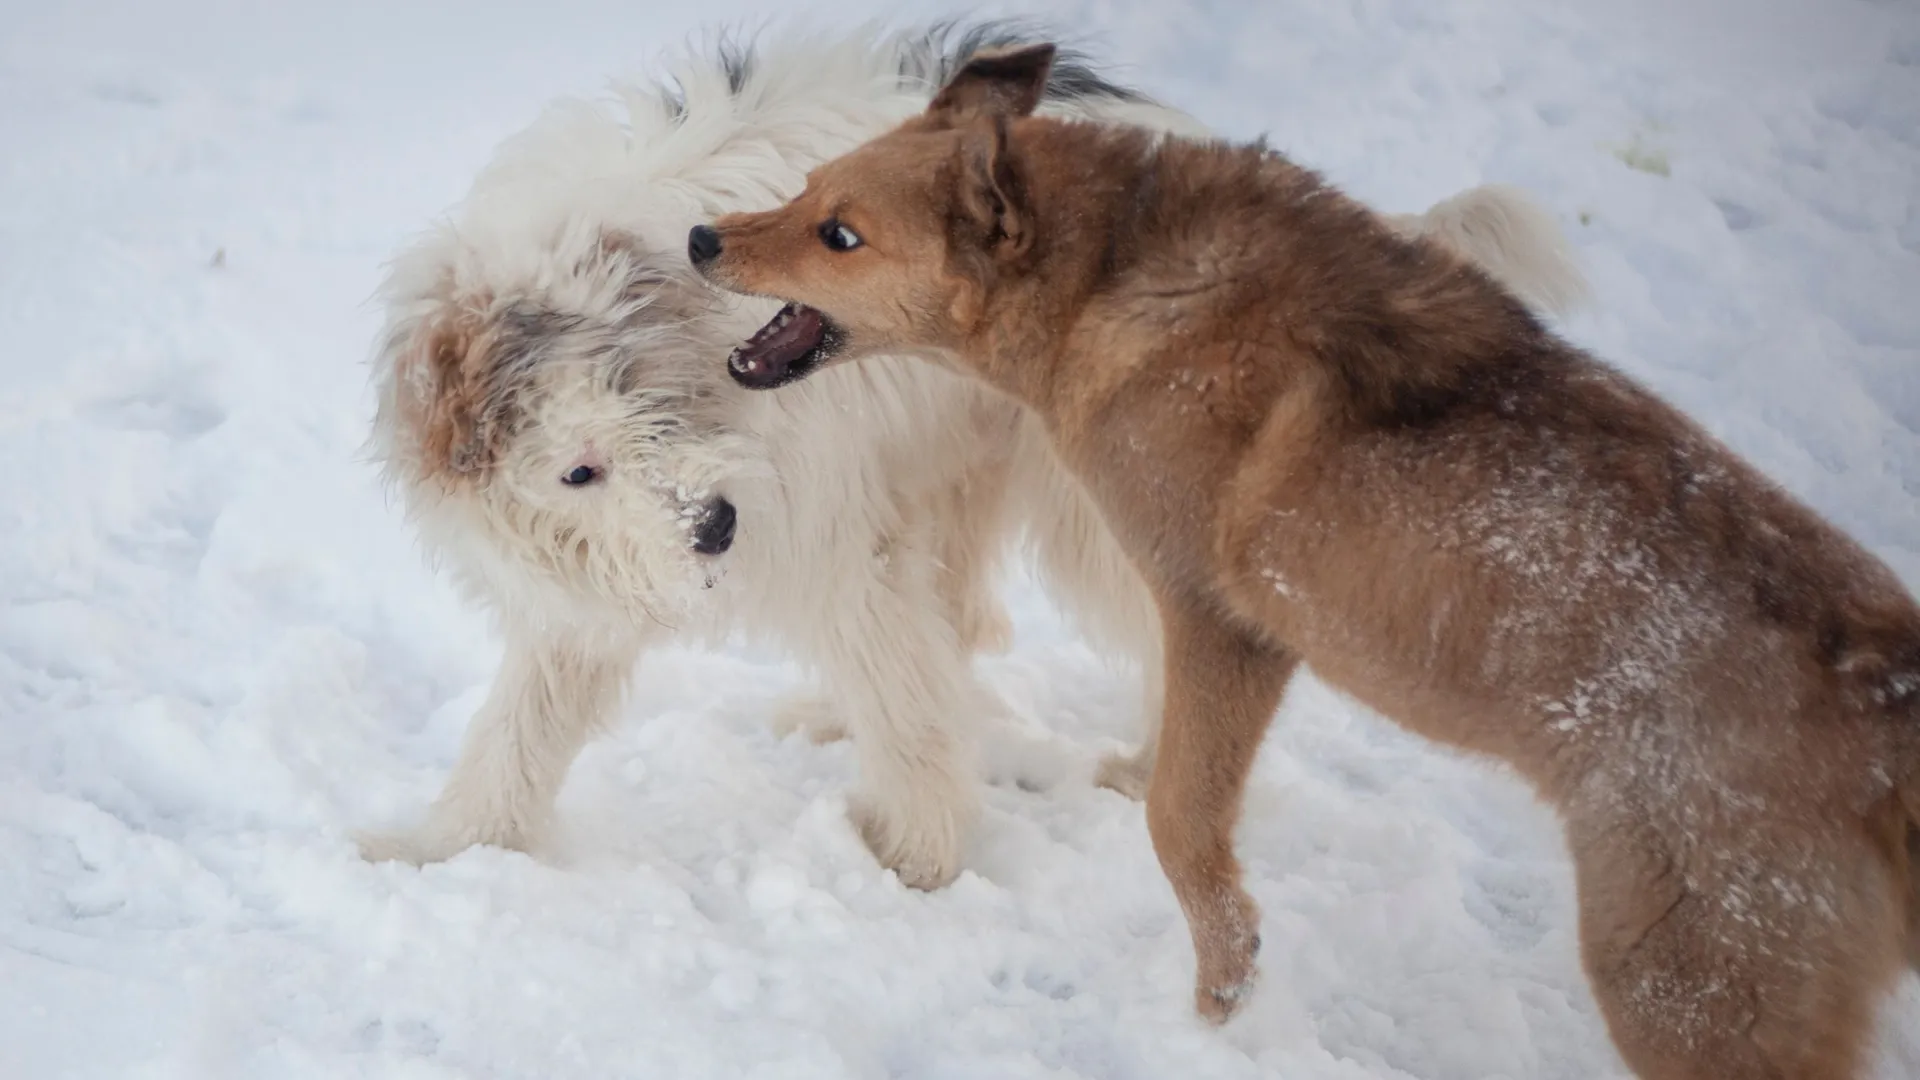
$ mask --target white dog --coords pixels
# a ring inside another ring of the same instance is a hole
[[[848,365],[771,396],[738,389],[723,369],[730,349],[770,317],[774,306],[722,297],[699,282],[685,256],[689,227],[731,211],[771,208],[799,191],[808,170],[920,111],[956,64],[978,47],[1038,39],[1016,27],[794,40],[749,50],[726,46],[684,58],[665,81],[627,87],[614,107],[563,102],[501,148],[456,213],[400,254],[383,289],[389,319],[375,366],[379,405],[373,444],[428,548],[498,620],[506,658],[443,792],[414,831],[362,838],[367,857],[439,861],[476,842],[523,849],[536,845],[568,768],[587,738],[612,716],[640,651],[673,635],[760,634],[815,669],[826,692],[788,704],[781,719],[821,738],[851,733],[861,772],[852,815],[878,860],[915,886],[935,887],[953,878],[977,803],[969,724],[1000,707],[970,671],[973,652],[1004,646],[1009,631],[992,591],[998,555],[1024,535],[1055,598],[1104,649],[1142,665],[1149,725],[1139,753],[1103,762],[1099,781],[1138,798],[1152,760],[1160,683],[1158,619],[1145,590],[1074,481],[1056,466],[1043,433],[1015,406],[934,367],[909,361]],[[1395,224],[1449,241],[1539,308],[1561,309],[1584,289],[1552,220],[1507,189],[1475,188]],[[1048,111],[1201,135],[1197,121],[1106,81],[1076,56],[1055,65]]]

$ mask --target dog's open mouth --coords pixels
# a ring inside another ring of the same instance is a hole
[[[840,337],[836,327],[820,311],[795,303],[789,303],[746,342],[734,350],[728,361],[729,371],[736,382],[753,389],[770,389],[801,378],[830,358],[839,345]]]

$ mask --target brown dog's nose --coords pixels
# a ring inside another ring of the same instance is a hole
[[[722,246],[720,234],[708,225],[696,225],[690,231],[688,241],[688,254],[692,263],[697,266],[710,261],[720,254]]]

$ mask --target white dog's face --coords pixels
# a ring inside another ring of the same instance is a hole
[[[415,306],[416,318],[402,321],[385,353],[377,434],[387,468],[430,545],[462,575],[484,579],[487,593],[540,611],[564,596],[576,608],[565,617],[653,620],[672,626],[723,571],[738,522],[727,484],[754,460],[751,443],[725,425],[725,381],[712,375],[729,345],[712,294],[664,259],[650,264],[626,238],[620,245],[603,244],[568,277],[502,299],[450,289]]]

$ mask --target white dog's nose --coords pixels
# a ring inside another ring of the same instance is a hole
[[[723,497],[716,497],[705,508],[705,512],[694,531],[692,546],[695,551],[704,555],[717,556],[729,550],[734,538],[737,516],[735,506]]]

